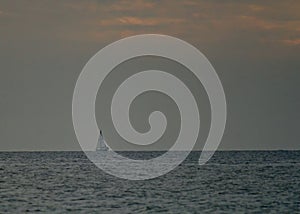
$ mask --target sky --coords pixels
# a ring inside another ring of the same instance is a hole
[[[166,1],[127,0],[121,1],[108,0],[100,1],[80,1],[30,0],[26,1],[2,0],[0,6],[0,151],[65,150],[80,150],[72,125],[72,96],[76,81],[83,67],[92,56],[103,47],[119,39],[134,35],[148,33],[164,34],[177,37],[188,42],[198,48],[212,63],[222,82],[227,100],[228,110],[226,130],[219,150],[251,150],[300,149],[300,134],[299,130],[300,114],[300,101],[299,97],[300,87],[300,2],[288,0],[244,1],[223,1],[219,0],[203,1]],[[148,105],[146,99],[141,103],[141,107]],[[165,69],[177,69],[168,64]],[[201,149],[199,144],[195,149]]]

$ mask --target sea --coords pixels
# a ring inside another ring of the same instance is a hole
[[[300,151],[217,151],[207,164],[200,166],[198,162],[200,152],[192,152],[184,162],[172,171],[159,177],[148,180],[134,181],[118,178],[108,174],[98,168],[87,158],[83,152],[0,152],[0,213],[69,213],[181,213],[300,213]],[[157,156],[160,152],[128,152],[124,155],[137,159],[144,156]]]

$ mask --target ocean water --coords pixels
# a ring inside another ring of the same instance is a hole
[[[247,151],[243,152],[216,152],[212,159],[205,165],[201,166],[197,165],[200,152],[192,152],[186,160],[178,168],[163,176],[154,179],[143,181],[131,181],[117,178],[109,175],[99,169],[87,159],[84,153],[80,152],[0,152],[0,213],[42,212],[53,213],[64,213],[68,212],[79,213],[234,213],[300,213],[300,151]],[[139,158],[145,156],[156,156],[157,153],[129,153],[124,155]]]

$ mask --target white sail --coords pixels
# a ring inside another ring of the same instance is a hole
[[[104,140],[104,136],[102,134],[101,129],[100,132],[98,142],[96,149],[96,151],[109,151],[109,148],[106,144]]]

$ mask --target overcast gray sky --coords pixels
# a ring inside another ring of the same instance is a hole
[[[219,149],[225,150],[240,149],[300,149],[300,133],[299,129],[300,115],[300,59],[300,2],[287,0],[251,1],[222,1],[218,0],[206,1],[149,1],[139,0],[111,1],[75,1],[32,0],[24,1],[2,0],[0,6],[0,150],[80,150],[73,130],[71,110],[73,90],[78,76],[86,62],[99,50],[110,43],[127,36],[145,33],[156,33],[174,36],[193,44],[210,60],[221,80],[227,97],[228,111],[227,127]]]

